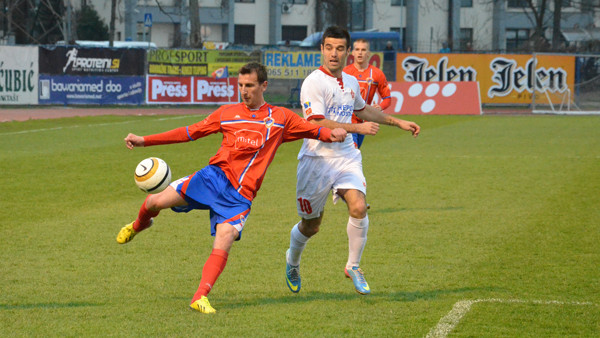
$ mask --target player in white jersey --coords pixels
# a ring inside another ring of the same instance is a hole
[[[299,292],[301,287],[299,268],[301,255],[309,238],[317,233],[322,220],[325,203],[330,191],[333,191],[334,203],[340,197],[346,202],[349,213],[347,232],[349,243],[349,256],[344,270],[346,277],[351,278],[357,291],[361,294],[369,294],[370,290],[359,264],[366,241],[369,223],[367,215],[366,192],[366,181],[363,174],[361,154],[350,137],[340,144],[327,144],[310,140],[305,140],[298,156],[299,161],[297,173],[297,208],[302,220],[292,227],[290,241],[290,247],[286,253],[286,282],[292,292]],[[304,116],[309,121],[329,128],[336,127],[344,128],[348,133],[357,133],[367,135],[376,135],[380,123],[395,126],[410,132],[416,137],[421,129],[416,123],[397,119],[385,114],[379,109],[365,104],[361,96],[358,81],[353,77],[343,72],[350,45],[350,34],[344,29],[335,26],[327,28],[322,36],[321,51],[323,58],[323,65],[312,73],[304,80],[301,90],[301,100]],[[352,124],[353,113],[366,122]]]

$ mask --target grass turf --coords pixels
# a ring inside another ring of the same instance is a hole
[[[364,171],[368,182],[368,200],[371,205],[369,238],[362,263],[373,294],[361,297],[342,275],[347,253],[345,205],[328,203],[321,232],[309,242],[302,261],[303,291],[292,295],[284,284],[284,254],[292,225],[298,221],[295,209],[295,158],[301,142],[282,145],[256,198],[241,241],[234,245],[226,268],[209,297],[218,314],[207,316],[190,311],[187,307],[200,279],[201,269],[211,249],[207,211],[180,214],[164,210],[151,228],[126,245],[118,245],[114,239],[120,227],[134,219],[144,196],[133,184],[133,169],[140,160],[151,155],[163,158],[172,167],[174,179],[202,168],[219,147],[219,134],[192,143],[127,150],[122,142],[128,131],[141,135],[163,131],[198,121],[204,116],[111,116],[0,123],[0,272],[0,335],[101,336],[109,335],[208,336],[282,336],[286,335],[339,336],[425,336],[461,300],[498,299],[522,302],[477,302],[447,333],[463,336],[600,336],[600,193],[600,118],[591,116],[408,116],[422,126],[422,135],[417,139],[384,125],[376,137],[367,137],[363,146]]]

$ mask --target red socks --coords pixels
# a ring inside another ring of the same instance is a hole
[[[203,268],[201,280],[197,291],[194,295],[191,303],[192,303],[204,296],[208,295],[219,276],[224,269],[227,262],[228,255],[227,251],[219,249],[213,249]]]
[[[151,225],[151,218],[156,217],[159,213],[159,211],[151,211],[146,208],[146,202],[150,196],[149,194],[144,201],[141,207],[139,212],[138,217],[133,224],[133,229],[137,232],[144,230]]]

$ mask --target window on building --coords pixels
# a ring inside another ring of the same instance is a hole
[[[406,38],[406,28],[402,27],[390,27],[390,31],[393,32],[397,32],[400,34],[402,43],[402,50],[407,51]]]
[[[350,24],[350,31],[358,31],[365,30],[365,2],[362,0],[350,0],[350,10],[351,14],[349,18]]]
[[[529,40],[529,29],[506,29],[506,51],[516,51],[524,44]]]
[[[405,0],[391,0],[391,6],[405,6],[406,4],[405,5]]]
[[[525,8],[529,7],[527,0],[508,0],[507,3],[508,8]]]
[[[471,0],[461,0],[461,7],[466,7],[470,8],[473,7],[473,1]]]
[[[473,29],[471,28],[461,28],[460,31],[460,38],[459,45],[460,51],[472,51],[473,37]]]
[[[236,3],[253,3],[256,1],[254,0],[235,0]]]
[[[254,45],[255,41],[255,25],[235,25],[234,30],[234,44],[250,45]]]
[[[307,4],[307,0],[293,0],[289,1],[291,0],[286,1],[284,0],[284,2],[292,2],[294,4]]]
[[[307,26],[284,25],[282,27],[282,40],[285,41],[302,40],[306,38],[307,36]]]
[[[561,7],[572,7],[573,5],[571,0],[562,0]]]

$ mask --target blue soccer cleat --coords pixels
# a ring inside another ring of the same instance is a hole
[[[370,289],[364,277],[364,272],[357,266],[355,266],[350,269],[345,268],[345,273],[346,277],[351,279],[353,281],[355,288],[358,293],[363,295],[370,294]]]
[[[301,287],[301,280],[299,270],[299,265],[293,266],[288,263],[287,262],[287,251],[286,253],[286,283],[288,287],[293,293],[297,293],[300,291]]]

